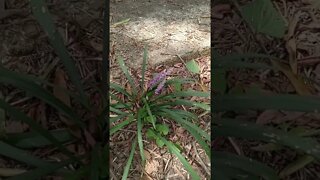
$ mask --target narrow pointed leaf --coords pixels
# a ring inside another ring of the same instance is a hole
[[[124,73],[130,84],[132,88],[134,96],[135,96],[137,92],[136,87],[131,75],[130,74],[127,67],[124,62],[123,58],[121,57],[118,58],[118,63],[120,67]]]
[[[215,163],[218,164],[223,164],[224,166],[228,166],[230,167],[239,169],[264,178],[266,180],[279,180],[279,179],[275,171],[267,166],[253,159],[241,156],[235,155],[231,153],[215,151],[213,151],[213,158]]]
[[[225,111],[236,111],[253,109],[258,110],[270,109],[279,110],[297,111],[306,112],[320,112],[320,98],[315,96],[311,96],[289,95],[272,95],[267,96],[255,95],[244,94],[242,95],[217,95],[213,97],[215,104],[214,112]]]
[[[244,138],[254,140],[259,140],[263,141],[282,145],[290,147],[295,150],[301,151],[314,157],[320,161],[320,145],[315,139],[307,137],[302,137],[271,127],[258,125],[254,123],[245,121],[228,119],[224,118],[225,119],[215,119],[214,123],[217,125],[213,127],[213,132],[216,132],[212,135],[215,137],[226,136],[241,138]]]
[[[131,151],[125,167],[122,177],[122,180],[126,180],[128,176],[129,172],[132,162],[136,146],[137,142],[137,138],[135,138],[133,142],[131,147]]]
[[[85,95],[83,86],[81,83],[80,79],[80,75],[75,65],[75,61],[72,60],[66,48],[62,38],[54,24],[48,9],[46,5],[44,0],[31,0],[30,3],[32,10],[33,13],[38,22],[47,34],[49,38],[49,40],[51,44],[55,50],[56,53],[62,61],[69,75],[71,80],[74,84],[79,92],[81,96],[81,98],[86,99],[86,102],[88,102]]]

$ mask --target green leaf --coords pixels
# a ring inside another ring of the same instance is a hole
[[[270,143],[266,143],[268,144],[264,144],[253,147],[251,149],[255,151],[266,152],[278,150],[282,149],[282,146],[278,144]]]
[[[173,119],[179,123],[180,124],[184,124],[188,126],[193,128],[195,130],[207,140],[210,141],[210,137],[208,133],[207,133],[203,130],[194,124],[188,121],[186,121],[182,118],[176,114],[174,110],[169,110],[163,109],[165,110],[161,110],[166,113],[168,113],[171,117],[175,117]]]
[[[4,141],[9,144],[13,145],[17,147],[25,149],[36,148],[40,148],[45,146],[52,145],[52,142],[35,132],[28,132],[24,133],[8,134],[7,133],[7,137]],[[47,132],[50,134],[60,142],[58,143],[64,143],[73,139],[73,137],[67,130],[63,129],[58,129],[60,130],[54,130]]]
[[[31,95],[36,97],[42,100],[61,112],[76,123],[76,124],[82,128],[86,127],[85,126],[84,123],[79,119],[81,119],[78,115],[74,113],[72,109],[65,104],[50,93],[39,85],[35,83],[28,78],[17,73],[6,69],[0,66],[0,82],[5,83],[7,83],[16,87],[24,90]]]
[[[186,66],[189,71],[193,73],[198,74],[200,73],[200,69],[199,65],[194,61],[196,60],[191,60],[187,62],[186,61]]]
[[[265,109],[284,110],[292,111],[309,112],[320,112],[320,98],[315,96],[288,95],[267,95],[263,96],[255,94],[256,95],[242,94],[240,95],[216,95],[212,98],[214,98],[215,105],[214,112],[225,111],[239,111],[252,109],[261,110]]]
[[[96,144],[94,148],[93,148],[91,152],[90,171],[90,180],[99,180],[99,166],[100,154],[99,150],[100,148],[98,144]]]
[[[222,94],[224,94],[227,88],[226,71],[225,69],[215,69],[213,77],[214,82],[213,83],[213,87],[214,91],[216,91]]]
[[[112,117],[108,120],[110,120],[110,124],[111,124],[126,117],[129,116],[133,116],[128,113],[123,113],[125,114],[121,114],[115,117]]]
[[[80,167],[77,171],[71,173],[67,173],[63,178],[66,180],[77,180],[81,179],[85,177],[88,177],[89,171],[89,165],[85,166]]]
[[[3,142],[4,141],[0,141],[0,154],[2,155],[18,161],[26,163],[26,164],[38,167],[42,167],[51,165],[50,163],[33,156],[29,153],[25,151],[21,150]]]
[[[210,111],[210,106],[206,104],[202,103],[200,103],[188,100],[180,99],[176,99],[176,100],[172,102],[168,102],[161,104],[154,104],[150,107],[155,107],[169,105],[173,106],[176,105],[183,105],[193,107],[198,107],[203,109],[207,111]]]
[[[75,65],[75,61],[71,59],[65,46],[63,41],[53,22],[50,14],[44,0],[30,0],[30,4],[34,15],[38,22],[41,26],[48,36],[51,44],[55,50],[56,53],[62,61],[66,69],[71,80],[74,84],[76,87],[77,91],[79,91],[80,95],[83,100],[85,99],[87,103],[85,103],[89,106],[88,100],[86,98],[86,94],[85,96],[83,85],[81,84],[80,77],[78,70]]]
[[[102,154],[100,162],[100,168],[99,166],[101,173],[100,177],[103,178],[107,179],[108,176],[109,178],[109,169],[105,167],[108,167],[109,165],[109,145],[105,145],[102,150]]]
[[[177,97],[186,97],[190,96],[205,97],[210,97],[210,92],[203,92],[191,90],[186,91],[176,92],[175,92],[168,94],[168,98]]]
[[[283,178],[290,175],[299,170],[303,168],[314,161],[314,158],[312,156],[304,155],[303,155],[296,160],[285,167],[279,174],[280,177]]]
[[[122,111],[114,107],[110,106],[109,110],[112,112],[114,112],[121,115],[127,115],[128,113]]]
[[[120,67],[124,73],[130,84],[132,88],[134,96],[138,93],[137,92],[135,84],[128,70],[127,66],[126,66],[122,57],[119,57],[118,59],[118,63]]]
[[[176,109],[175,108],[175,113],[176,113],[186,118],[189,118],[195,120],[199,120],[198,115],[195,114],[187,111]]]
[[[5,127],[6,121],[6,115],[4,110],[0,108],[0,139],[1,139],[6,136],[6,131]],[[0,99],[3,99],[3,95],[1,91],[0,92]]]
[[[145,160],[144,150],[143,145],[142,133],[143,125],[142,121],[141,112],[144,110],[140,109],[139,109],[137,117],[138,122],[137,123],[137,136],[139,148],[140,153],[142,161],[143,166],[144,166]]]
[[[178,83],[184,84],[187,83],[195,83],[196,81],[195,79],[189,78],[171,78],[173,79],[168,79],[166,82],[167,85]]]
[[[131,96],[124,88],[119,85],[114,83],[110,83],[110,89],[113,89],[125,95],[129,98],[131,98],[132,94]]]
[[[250,158],[248,158],[240,156],[225,152],[213,151],[213,158],[216,165],[217,166],[223,165],[224,166],[242,170],[251,174],[263,177],[266,180],[279,180],[279,179],[275,171],[263,164]]]
[[[47,166],[40,167],[34,170],[28,171],[25,173],[6,179],[9,180],[22,180],[29,179],[31,180],[36,179],[40,179],[44,177],[44,176],[52,173],[59,169],[60,169],[65,166],[66,166],[71,163],[75,161],[72,160],[65,160],[65,161],[55,164]]]
[[[156,127],[155,128],[156,119],[154,117],[154,116],[151,111],[149,106],[148,103],[144,97],[143,100],[145,106],[150,119],[152,124],[155,129]]]
[[[156,134],[159,139],[167,146],[171,153],[175,155],[180,161],[184,166],[188,172],[191,176],[193,180],[200,180],[200,176],[195,172],[189,162],[181,155],[180,151],[173,143],[168,141],[164,138],[159,135]]]
[[[213,61],[213,67],[215,67],[215,69],[219,69],[224,68],[224,69],[229,68],[251,68],[255,69],[259,68],[268,69],[273,69],[273,67],[264,63],[261,63],[257,62],[257,59],[262,60],[260,59],[264,59],[264,62],[270,62],[269,58],[270,59],[278,59],[278,58],[268,55],[264,54],[250,53],[244,53],[242,54],[234,53],[223,56],[220,55],[216,53],[215,56],[215,61]],[[250,62],[242,61],[244,60],[248,60],[250,59],[255,59],[255,61],[251,63]]]
[[[50,141],[63,153],[72,159],[77,160],[72,153],[65,148],[58,140],[49,133],[48,134],[48,130],[43,129],[42,126],[41,126],[23,113],[14,108],[5,102],[4,100],[0,99],[0,108],[2,108],[8,112],[15,120],[20,120],[24,122],[30,126],[32,130],[36,131],[38,133]]]
[[[156,139],[156,143],[161,149],[164,145],[164,143],[161,139],[157,138]]]
[[[196,140],[201,146],[209,157],[211,156],[209,147],[205,141],[201,138],[203,137],[208,141],[210,141],[210,137],[208,133],[207,133],[197,126],[190,122],[186,121],[182,118],[176,114],[175,115],[174,111],[168,110],[163,110],[164,113],[163,116],[168,117],[174,120],[180,124],[189,132],[191,133]]]
[[[122,176],[122,180],[126,180],[128,176],[130,167],[132,163],[133,158],[135,149],[136,147],[137,142],[136,139],[137,141],[136,137],[132,144],[131,151],[126,165]]]
[[[125,120],[122,122],[112,127],[111,126],[110,132],[110,136],[118,131],[124,127],[128,125],[132,122],[134,117],[133,116],[129,116],[127,120]]]
[[[274,37],[281,38],[284,36],[286,30],[285,23],[285,22],[281,15],[274,7],[271,0],[256,0],[254,1],[249,3],[241,7],[241,13],[243,17],[246,21],[253,29],[257,31]]]
[[[177,83],[172,84],[174,85],[175,92],[176,91],[181,91],[182,89],[182,84],[177,82]]]
[[[150,128],[148,130],[147,128],[146,136],[147,138],[152,139],[156,139],[157,136],[155,135],[153,130]]]
[[[169,127],[165,124],[157,124],[156,126],[156,130],[162,135],[167,135],[169,132]]]
[[[259,176],[257,175],[250,174],[249,172],[239,169],[228,166],[226,166],[222,164],[218,164],[217,166],[213,167],[213,172],[217,172],[213,174],[213,178],[211,179],[231,180],[235,179],[236,180],[261,180]]]
[[[224,137],[228,136],[233,137],[249,139],[254,140],[258,140],[290,147],[295,150],[301,151],[314,157],[319,160],[320,158],[320,144],[315,140],[311,138],[307,137],[302,137],[280,130],[271,127],[258,125],[254,123],[245,121],[228,119],[227,118],[221,119],[216,118],[214,122],[216,124],[213,128],[213,132],[216,132],[212,135],[215,137],[223,136]]]

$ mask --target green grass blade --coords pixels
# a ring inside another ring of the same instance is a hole
[[[48,130],[43,129],[42,126],[41,126],[23,113],[17,110],[5,102],[4,100],[0,99],[0,108],[2,108],[8,112],[12,117],[13,119],[20,120],[27,124],[31,127],[31,129],[35,131],[41,135],[46,138],[54,144],[61,152],[65,154],[72,159],[76,160],[76,159],[71,152],[66,149],[58,140],[49,133],[48,134]]]
[[[154,118],[153,114],[152,113],[148,104],[148,103],[144,97],[143,100],[143,101],[146,108],[148,114],[152,122],[152,124],[155,130],[156,126],[155,127],[156,120]]]
[[[214,77],[212,82],[214,91],[220,93],[220,94],[224,94],[227,89],[227,85],[226,70],[224,69],[219,69],[217,67],[213,73],[213,77]]]
[[[126,165],[122,176],[122,180],[126,180],[128,176],[131,164],[132,164],[132,162],[135,150],[137,142],[137,138],[135,138],[132,144],[131,151]]]
[[[248,172],[244,171],[240,169],[235,168],[221,164],[216,164],[216,166],[212,168],[214,173],[212,179],[231,180],[235,179],[238,180],[261,180],[259,176],[257,175],[253,175]]]
[[[200,73],[200,68],[197,62],[193,59],[194,60],[191,60],[187,62],[186,63],[186,67],[189,71],[193,73],[198,74]]]
[[[64,87],[57,86],[56,84],[48,82],[47,80],[28,74],[24,74],[20,73],[18,74],[29,81],[31,81],[39,85],[45,85],[52,88],[55,88],[66,93],[67,94],[76,101],[80,103],[82,105],[88,110],[90,110],[90,109],[87,103],[84,99],[80,98],[82,97],[69,90]],[[99,90],[98,87],[97,90]],[[1,64],[0,66],[1,68]]]
[[[119,85],[114,83],[110,83],[110,89],[113,89],[125,95],[129,98],[131,98],[132,95],[131,95],[124,89]]]
[[[148,53],[147,55],[147,46],[145,46],[144,51],[143,57],[142,72],[142,78],[140,86],[143,90],[144,87],[145,74],[146,66]]]
[[[193,180],[200,180],[200,176],[196,173],[188,161],[184,158],[180,152],[180,151],[173,143],[166,140],[166,139],[159,135],[155,133],[157,137],[161,139],[171,152],[176,156],[177,156],[177,157],[184,166],[191,176]]]
[[[134,117],[132,116],[128,116],[130,117],[126,120],[125,120],[122,122],[114,126],[110,129],[110,136],[115,133],[119,130],[128,125],[132,122]]]
[[[68,160],[55,164],[50,165],[37,168],[34,170],[28,171],[25,173],[6,179],[9,180],[22,180],[29,179],[31,180],[36,179],[40,179],[44,177],[46,175],[50,174],[63,167],[66,166],[71,163],[75,161],[72,160]]]
[[[188,121],[186,121],[180,117],[181,116],[176,115],[175,111],[170,110],[166,109],[163,109],[165,110],[161,110],[166,113],[168,113],[172,118],[173,116],[174,120],[181,124],[184,124],[192,128],[198,133],[203,136],[206,140],[210,141],[210,135],[194,124]]]
[[[129,113],[124,113],[126,114],[122,114],[115,117],[112,117],[109,119],[110,123],[111,124],[117,121],[126,117],[130,115]]]
[[[212,174],[213,172],[212,179],[216,180],[214,179],[225,180],[232,180],[232,177],[230,177],[230,172],[229,174],[230,170],[225,167],[221,165],[216,165],[213,167]],[[234,172],[231,171],[233,174]]]
[[[216,126],[213,127],[213,132],[216,132],[212,135],[215,137],[223,136],[224,137],[228,136],[233,137],[249,139],[253,140],[257,140],[283,145],[291,148],[298,151],[301,151],[314,157],[319,160],[320,158],[320,145],[317,141],[312,138],[306,137],[301,137],[297,135],[277,129],[271,127],[258,125],[254,123],[245,121],[228,119],[224,119],[220,120],[221,119],[215,119]]]
[[[102,112],[101,112],[97,118],[98,125],[102,128],[100,129],[104,129],[104,128],[108,123],[109,125],[108,119],[107,121],[107,116],[109,112],[109,108],[108,107],[104,107]],[[110,118],[109,119],[110,121]]]
[[[242,94],[244,95],[216,95],[214,98],[215,105],[214,112],[233,110],[231,111],[244,110],[254,109],[261,110],[265,109],[286,110],[290,111],[313,112],[320,112],[320,97],[311,96],[289,95],[272,95],[266,96]]]
[[[137,121],[138,119],[137,126],[137,136],[139,148],[140,153],[142,161],[143,167],[144,167],[145,162],[145,158],[143,144],[142,134],[143,124],[141,114],[142,109],[140,109],[138,113]]]
[[[99,150],[99,146],[98,144],[92,149],[91,153],[90,170],[90,180],[99,180],[99,161],[100,159],[99,154],[100,154]]]
[[[198,107],[203,109],[207,111],[210,111],[210,106],[206,104],[202,103],[196,102],[191,101],[182,99],[177,99],[172,102],[168,102],[160,104],[152,104],[151,107],[162,106],[168,105],[172,106],[179,105],[183,105],[193,107]]]
[[[83,177],[88,177],[89,171],[89,165],[85,166],[83,166],[78,169],[77,171],[70,173],[65,174],[63,178],[65,180],[77,180],[85,178]]]
[[[126,66],[122,57],[119,57],[118,59],[118,63],[120,67],[124,73],[129,82],[131,86],[133,91],[133,92],[134,97],[137,93],[136,87],[134,82],[128,70],[127,66]]]
[[[178,97],[187,97],[191,96],[204,97],[210,97],[210,92],[205,92],[190,90],[186,91],[183,91],[175,92],[168,94],[169,97],[167,98]]]
[[[125,114],[129,114],[118,109],[111,106],[110,105],[110,109],[108,109],[112,112],[114,112],[121,115]]]
[[[27,149],[34,148],[41,148],[50,145],[52,145],[52,142],[35,132],[28,132],[24,133],[7,134],[7,138],[3,141],[11,145],[13,145],[19,148]],[[58,129],[60,130],[55,130],[47,132],[50,134],[59,141],[60,144],[64,143],[73,139],[73,137],[67,130],[63,129]]]
[[[196,114],[186,111],[177,109],[176,108],[174,112],[186,118],[189,118],[195,120],[199,120],[198,116]]]
[[[156,99],[171,99],[175,97],[188,97],[192,96],[191,97],[195,96],[200,97],[208,97],[210,96],[210,92],[203,92],[191,90],[187,90],[189,91],[184,91],[174,92],[167,95],[161,96],[160,96]]]
[[[71,80],[74,84],[76,87],[77,91],[79,91],[81,98],[85,99],[87,103],[88,101],[85,95],[83,86],[81,83],[80,79],[80,75],[75,65],[75,61],[72,60],[64,44],[63,40],[61,36],[57,30],[53,22],[50,14],[44,0],[30,0],[30,4],[34,15],[38,22],[47,34],[49,38],[49,40],[51,44],[55,50],[56,53],[62,61],[66,69]]]
[[[166,85],[168,85],[178,83],[182,84],[189,83],[195,83],[196,81],[195,79],[189,78],[174,78],[170,79],[166,81]]]
[[[209,158],[210,157],[211,157],[209,145],[208,147],[207,143],[201,138],[203,137],[208,141],[210,141],[210,137],[208,133],[207,133],[197,126],[190,122],[185,120],[178,115],[173,111],[169,110],[162,110],[167,114],[163,114],[163,116],[168,117],[174,120],[178,123],[182,125],[188,132],[192,134],[197,141],[202,147],[205,151]]]
[[[314,161],[315,160],[312,156],[306,155],[302,155],[304,156],[298,157],[298,159],[287,165],[279,174],[280,177],[283,178],[290,175],[299,170],[303,168]]]
[[[225,152],[213,151],[213,155],[214,163],[218,165],[219,164],[220,164],[245,171],[255,175],[263,177],[266,180],[279,180],[277,174],[274,170],[263,164],[250,158],[234,155],[235,154]]]
[[[130,103],[125,103],[120,99],[114,95],[110,93],[109,94],[112,100],[113,99],[117,101],[116,104],[120,104],[124,106],[124,108],[131,109],[131,107]],[[112,105],[115,105],[113,104],[109,103]]]
[[[50,164],[50,163],[33,156],[29,153],[25,151],[21,150],[1,141],[0,142],[0,154],[2,155],[18,161],[26,163],[26,164],[31,165],[37,167],[49,166]]]
[[[36,97],[44,101],[67,116],[70,120],[72,120],[79,126],[83,128],[85,127],[84,122],[80,121],[80,117],[72,111],[72,109],[65,104],[50,93],[40,86],[27,78],[26,78],[15,72],[11,71],[8,70],[0,66],[0,82],[5,83],[7,83],[16,87],[24,90],[31,95]]]

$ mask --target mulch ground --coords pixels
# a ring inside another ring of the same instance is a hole
[[[150,141],[143,137],[145,145],[146,165],[143,170],[141,166],[140,155],[138,149],[136,150],[131,171],[129,175],[130,179],[188,179],[188,174],[181,163],[175,156],[168,153],[165,148],[159,148],[154,141]],[[202,148],[196,143],[191,135],[181,127],[171,120],[161,119],[162,122],[169,125],[170,131],[168,139],[179,144],[183,149],[183,154],[202,178],[203,179],[210,179],[210,161]],[[111,162],[110,173],[114,180],[118,179],[122,176],[123,170],[129,156],[132,141],[136,135],[136,124],[133,124],[114,134],[110,139],[111,147]],[[200,91],[210,91],[210,56],[197,58],[196,61],[199,65],[201,70],[199,77],[194,77],[204,84],[203,85],[193,84],[182,88],[187,89],[192,89]],[[127,82],[120,70],[114,57],[112,57],[111,67],[111,81],[122,85],[126,87]],[[169,78],[176,77],[186,78],[191,76],[185,67],[182,62],[172,65],[174,69],[169,77]],[[200,126],[208,132],[210,132],[210,114],[200,111],[195,113],[200,116],[199,117]],[[154,73],[158,73],[170,67],[163,65],[155,67],[148,67],[146,71],[146,82],[149,82],[152,78]],[[137,79],[141,79],[141,73],[135,72],[133,71],[140,71],[132,69],[134,78]],[[210,99],[206,98],[194,99],[196,101],[206,102],[210,103]],[[179,109],[190,111],[195,111],[185,107],[179,107]],[[166,91],[172,91],[172,87],[168,87],[163,93]]]
[[[305,83],[299,85],[303,88],[308,90],[314,95],[319,95],[319,73],[320,61],[319,57],[320,37],[319,29],[320,11],[309,4],[308,1],[296,0],[298,1],[273,1],[279,12],[288,23],[294,20],[298,20],[297,25],[288,27],[293,33],[293,38],[297,46],[293,49],[289,49],[286,39],[277,39],[259,35],[253,34],[245,22],[236,12],[236,8],[232,7],[227,4],[222,4],[214,6],[214,13],[213,20],[215,28],[213,34],[213,48],[223,55],[231,53],[245,53],[249,52],[258,53],[264,53],[263,49],[265,49],[273,56],[278,57],[281,61],[289,67],[289,57],[296,53],[298,65],[298,76],[303,79]],[[228,91],[231,93],[245,93],[255,89],[266,94],[298,94],[292,83],[296,80],[290,80],[284,74],[270,70],[257,70],[239,69],[229,71],[227,76],[228,84]],[[233,138],[216,140],[216,148],[219,150],[226,150],[240,155],[244,155],[265,163],[280,173],[285,167],[290,163],[300,157],[298,153],[288,149],[284,149],[279,151],[264,152],[254,151],[252,148],[263,143]],[[271,125],[279,128],[284,125],[288,125],[290,129],[297,127],[302,127],[308,129],[318,129],[320,126],[319,115],[307,113],[266,110],[267,111],[253,111],[235,114],[235,119],[249,119],[260,124]],[[320,179],[319,163],[313,163],[283,179],[299,180]]]

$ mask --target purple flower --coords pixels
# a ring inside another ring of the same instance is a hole
[[[173,68],[171,68],[166,71],[164,70],[158,74],[150,81],[148,85],[148,89],[152,87],[156,84],[160,82],[161,80],[165,79],[166,76],[172,72]]]
[[[164,79],[158,86],[156,90],[155,89],[155,94],[158,95],[159,95],[164,86],[164,85],[166,81],[166,79]]]

